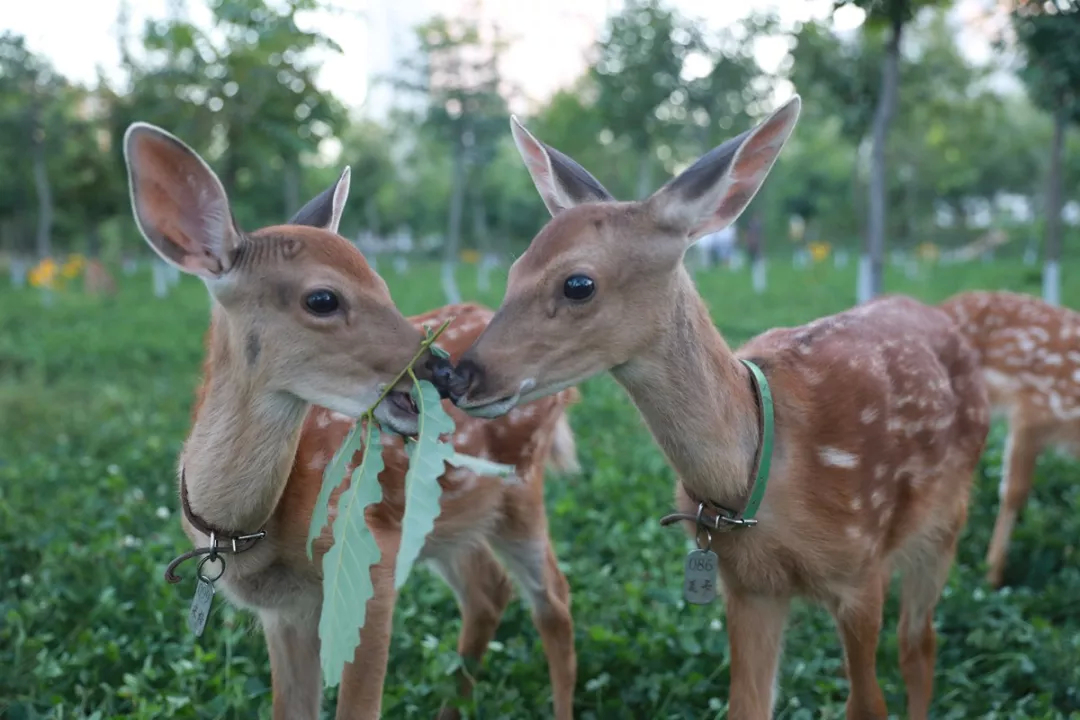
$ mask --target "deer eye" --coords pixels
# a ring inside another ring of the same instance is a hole
[[[324,316],[329,315],[337,311],[340,305],[338,297],[332,290],[320,289],[308,293],[303,302],[310,313],[319,316]]]
[[[595,285],[594,280],[586,275],[580,274],[576,274],[567,278],[564,284],[563,293],[566,298],[576,301],[582,301],[591,297],[595,291]]]

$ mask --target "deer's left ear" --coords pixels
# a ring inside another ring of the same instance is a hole
[[[762,123],[708,152],[690,167],[659,190],[645,202],[658,224],[684,230],[690,243],[703,236],[723,229],[736,220],[757,193],[794,128],[800,113],[801,99],[796,94]]]
[[[313,226],[337,233],[349,191],[351,170],[347,165],[336,182],[307,203],[289,220],[287,224]]]

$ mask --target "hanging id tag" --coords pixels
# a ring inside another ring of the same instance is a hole
[[[709,549],[694,549],[688,553],[685,563],[683,592],[684,598],[688,603],[700,605],[710,604],[717,596],[717,555]]]
[[[213,584],[199,577],[195,594],[190,607],[188,619],[188,626],[190,630],[196,637],[200,637],[204,630],[212,604],[215,593]]]

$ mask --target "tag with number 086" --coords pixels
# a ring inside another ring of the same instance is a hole
[[[685,563],[683,594],[685,599],[688,603],[701,605],[711,603],[717,595],[717,555],[710,550],[694,549],[688,553]]]

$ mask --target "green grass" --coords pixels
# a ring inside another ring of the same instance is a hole
[[[153,298],[149,276],[121,277],[121,295],[108,301],[65,295],[46,308],[36,292],[0,288],[0,718],[268,718],[270,673],[263,639],[252,616],[232,610],[219,596],[207,632],[198,643],[185,630],[191,585],[169,586],[162,578],[163,565],[188,544],[179,527],[174,467],[185,434],[201,359],[208,304],[202,284],[186,277],[166,301]],[[583,385],[584,402],[571,411],[585,473],[579,477],[549,479],[546,493],[552,536],[572,588],[578,662],[577,718],[713,718],[725,716],[729,663],[722,606],[687,607],[680,600],[680,574],[687,541],[681,529],[661,529],[657,519],[670,506],[674,477],[625,396],[609,377],[600,377]],[[936,618],[940,636],[933,718],[1080,718],[1080,473],[1078,464],[1052,456],[1041,458],[1035,492],[1014,536],[1006,590],[991,593],[982,580],[982,560],[996,510],[1002,428],[996,426],[976,484],[968,527]],[[430,718],[454,693],[455,646],[460,620],[449,589],[427,572],[412,576],[398,604],[384,706],[386,718]],[[752,294],[748,272],[713,271],[698,278],[718,325],[734,345],[771,326],[794,324],[842,309],[851,303],[855,268],[796,270],[774,261],[767,294]],[[550,690],[542,647],[522,602],[512,603],[489,651],[470,718],[549,718]],[[842,718],[846,688],[839,642],[825,611],[797,603],[787,634],[778,718]],[[1004,287],[1038,293],[1039,271],[1011,262],[935,268],[914,281],[891,272],[887,288],[935,301],[963,287]],[[382,266],[396,300],[407,314],[442,304],[436,268],[418,267],[403,277]],[[879,675],[894,717],[905,717],[895,628],[898,611],[893,588],[879,651]],[[1080,307],[1080,266],[1065,266],[1066,304]],[[477,294],[474,279],[462,270],[464,293],[495,306],[503,290]]]

